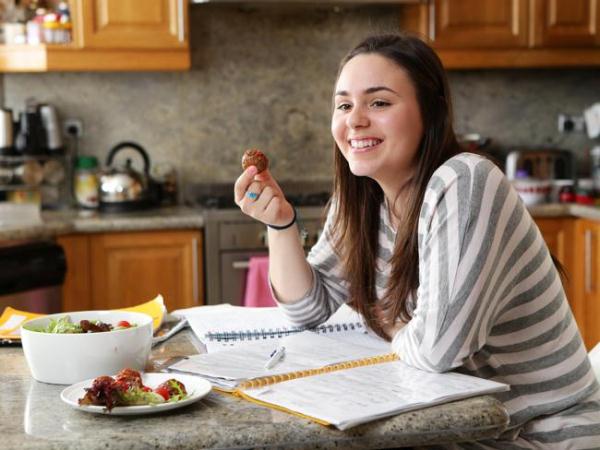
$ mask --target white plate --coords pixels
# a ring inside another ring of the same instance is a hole
[[[143,373],[142,378],[144,385],[154,388],[168,379],[174,378],[182,382],[185,386],[188,396],[186,399],[172,403],[164,403],[152,405],[141,405],[133,406],[115,407],[109,412],[106,407],[93,405],[79,405],[78,400],[86,394],[85,388],[91,387],[93,379],[91,379],[74,384],[66,388],[62,391],[60,396],[62,400],[70,406],[74,408],[82,411],[101,414],[122,415],[131,415],[152,414],[182,407],[189,404],[197,401],[209,393],[211,389],[211,384],[207,381],[201,378],[189,375],[176,374],[170,373]]]

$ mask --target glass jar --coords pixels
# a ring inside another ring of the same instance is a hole
[[[75,171],[74,189],[76,202],[79,207],[87,209],[93,209],[98,208],[98,193],[99,189],[98,166],[98,161],[96,157],[92,156],[79,156],[77,160]]]

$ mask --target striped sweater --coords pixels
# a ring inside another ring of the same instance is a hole
[[[419,285],[413,304],[413,318],[393,337],[392,348],[406,363],[423,370],[439,372],[453,370],[510,384],[512,390],[496,395],[505,405],[510,415],[509,429],[498,441],[476,444],[470,448],[600,448],[600,393],[584,345],[565,296],[560,278],[538,228],[503,173],[489,161],[475,154],[463,153],[450,159],[435,171],[427,186],[418,225]],[[323,322],[347,299],[348,284],[328,236],[333,218],[331,209],[325,224],[325,231],[307,257],[313,271],[313,286],[306,296],[292,304],[279,304],[293,324],[313,326]],[[384,202],[380,209],[379,245],[376,271],[377,295],[382,298],[390,273],[389,259],[394,251],[395,232],[390,222],[388,210]]]

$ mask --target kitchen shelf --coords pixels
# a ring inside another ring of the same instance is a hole
[[[69,71],[121,71],[154,70],[158,71],[169,70],[187,70],[190,66],[190,57],[188,49],[184,48],[180,49],[151,50],[133,49],[84,49],[73,44],[42,44],[38,45],[16,44],[7,45],[0,45],[0,72],[11,73],[28,72]]]

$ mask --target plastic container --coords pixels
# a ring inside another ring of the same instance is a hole
[[[548,201],[552,187],[550,180],[543,180],[531,178],[519,178],[512,181],[515,190],[517,191],[523,202],[527,206],[532,206],[542,204]]]
[[[81,156],[77,158],[74,179],[74,184],[75,198],[78,206],[85,209],[94,209],[98,208],[98,195],[99,189],[98,166],[98,161],[96,157],[92,156]]]

